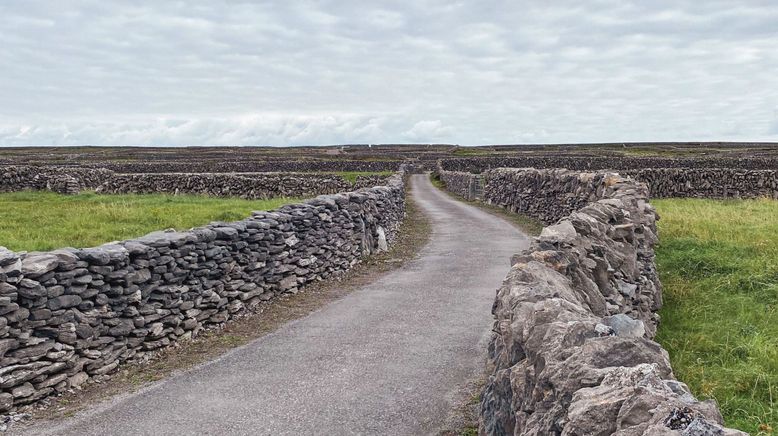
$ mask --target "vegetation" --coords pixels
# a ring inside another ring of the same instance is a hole
[[[100,195],[89,193],[69,196],[48,192],[26,192],[0,193],[0,245],[16,251],[49,250],[68,246],[75,247],[89,247],[112,241],[142,236],[152,231],[170,228],[181,230],[206,224],[212,221],[235,221],[245,218],[254,210],[271,210],[298,199],[279,198],[267,200],[246,200],[235,198],[218,198],[189,195]]]
[[[359,176],[375,176],[388,177],[394,173],[391,171],[380,171],[376,172],[362,171],[343,171],[339,172],[325,172],[325,174],[330,174],[337,175],[342,177],[350,183],[354,183]]]
[[[652,201],[659,211],[660,244],[657,254],[660,275],[664,288],[664,307],[661,312],[662,320],[657,339],[669,352],[676,376],[689,385],[695,395],[701,398],[714,398],[719,404],[727,425],[755,434],[772,434],[778,426],[778,218],[778,200],[729,200],[669,199]]]

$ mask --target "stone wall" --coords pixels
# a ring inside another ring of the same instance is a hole
[[[679,168],[648,168],[646,169],[618,171],[622,174],[649,184],[651,198],[687,197],[708,198],[749,198],[764,197],[778,199],[778,170],[747,170],[724,168],[699,169]]]
[[[445,186],[447,190],[458,195],[459,196],[468,200],[472,200],[476,199],[476,186],[480,183],[479,176],[472,173],[460,171],[449,171],[443,170],[439,165],[434,174]]]
[[[128,193],[157,193],[180,194],[196,194],[214,196],[231,196],[252,199],[260,199],[276,197],[307,197],[324,194],[328,194],[375,186],[385,182],[386,177],[372,176],[358,176],[354,184],[337,175],[306,173],[247,173],[233,174],[221,173],[199,174],[160,173],[158,174],[116,174],[98,187],[96,192],[113,194]]]
[[[300,172],[325,171],[329,172],[346,171],[397,171],[404,161],[398,160],[328,160],[294,159],[236,160],[221,159],[217,161],[178,161],[174,160],[135,162],[102,162],[98,164],[94,164],[96,168],[105,168],[120,173],[163,173],[167,172],[182,173],[207,173],[238,172],[242,173],[255,172]]]
[[[483,172],[485,182],[484,193],[484,201],[536,219],[545,224],[553,223],[588,204],[603,197],[604,192],[616,175],[612,173],[600,172],[580,172],[561,169],[523,169],[499,168]]]
[[[563,170],[503,169],[492,173],[485,193],[511,209],[532,213],[548,221],[563,216],[556,224],[545,228],[526,251],[512,258],[512,267],[493,303],[494,333],[488,349],[492,371],[482,396],[480,431],[485,434],[547,435],[663,435],[742,434],[721,427],[721,417],[714,402],[698,402],[684,384],[674,379],[666,351],[653,340],[658,320],[656,312],[661,306],[661,289],[654,260],[657,215],[649,203],[647,185],[610,173],[577,173]],[[541,207],[528,206],[527,202],[533,198]]]
[[[370,187],[385,183],[387,176],[358,176],[353,184],[338,174],[303,173],[197,173],[119,174],[109,170],[88,168],[33,166],[0,166],[0,192],[9,192],[25,190],[49,190],[60,193],[73,194],[82,190],[93,189],[99,192],[112,194],[143,193],[197,194],[216,196],[233,196],[254,199],[262,199],[282,196],[287,197],[308,197]]]
[[[451,171],[482,172],[488,169],[504,167],[521,168],[563,168],[586,171],[605,170],[622,170],[652,168],[725,168],[755,170],[778,170],[778,160],[768,157],[758,158],[702,157],[679,158],[675,157],[641,157],[619,156],[577,156],[529,155],[518,157],[482,157],[447,159],[442,160],[443,169]]]
[[[11,192],[25,190],[50,190],[63,193],[72,193],[73,181],[75,181],[79,189],[94,189],[115,174],[110,171],[102,169],[59,167],[29,166],[0,166],[0,192]]]
[[[404,214],[404,183],[401,174],[390,177],[385,185],[357,191],[323,196],[268,212],[257,212],[242,221],[213,224],[183,232],[155,232],[140,238],[84,249],[65,249],[39,253],[12,252],[0,247],[0,411],[7,411],[76,386],[93,377],[109,373],[125,361],[148,357],[151,352],[197,335],[203,328],[223,323],[235,315],[284,293],[293,293],[305,285],[344,272],[369,254],[385,248],[393,240]]]
[[[727,168],[644,168],[636,170],[619,170],[618,173],[648,184],[651,198],[696,197],[694,198],[750,198],[765,197],[778,199],[778,170],[751,170]],[[586,202],[586,198],[577,197],[573,189],[560,188],[560,192],[551,199],[544,200],[535,198],[530,192],[513,192],[506,188],[505,177],[511,178],[514,173],[502,171],[499,167],[480,172],[484,185],[484,197],[498,204],[509,204],[513,212],[522,212],[542,220],[547,223],[555,221]],[[478,175],[462,171],[451,171],[444,169],[446,161],[440,161],[435,173],[441,180],[446,181],[448,189],[466,198],[473,199],[467,194],[472,192],[472,186],[477,183]],[[542,179],[541,174],[554,178],[553,172],[536,171],[520,173],[522,178],[533,178],[523,183],[524,189],[537,189],[547,182]],[[586,184],[580,178],[589,173],[577,173],[558,169],[557,175],[566,174],[567,182],[574,185]],[[561,201],[568,206],[566,210],[561,211],[556,208],[548,208],[547,204],[552,201]]]

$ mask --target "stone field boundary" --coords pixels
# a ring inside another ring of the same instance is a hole
[[[255,212],[251,217],[232,223],[216,223],[182,232],[159,231],[140,238],[84,249],[66,248],[49,252],[19,253],[0,248],[0,411],[9,411],[79,385],[91,377],[107,374],[124,362],[144,359],[148,354],[196,335],[204,328],[226,322],[236,314],[284,293],[295,293],[304,285],[337,275],[351,268],[364,256],[383,250],[394,240],[405,211],[404,174],[402,170],[380,186],[323,196],[267,212]]]
[[[684,384],[674,379],[667,352],[653,340],[662,303],[661,290],[654,259],[657,215],[649,202],[648,185],[610,172],[585,172],[556,169],[513,168],[490,169],[481,176],[459,171],[447,171],[439,167],[436,175],[456,194],[473,199],[473,184],[484,183],[480,200],[550,223],[528,249],[512,258],[510,271],[498,292],[492,309],[495,319],[489,350],[490,375],[481,398],[480,430],[486,434],[612,434],[621,435],[666,434],[743,434],[723,427],[720,413],[714,401],[698,402]]]

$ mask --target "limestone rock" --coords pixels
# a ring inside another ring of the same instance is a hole
[[[59,264],[59,258],[55,255],[47,253],[30,253],[22,259],[22,274],[28,277],[34,278],[56,269]]]

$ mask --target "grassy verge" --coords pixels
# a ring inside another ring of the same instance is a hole
[[[392,242],[389,251],[367,257],[360,263],[341,276],[304,287],[298,294],[288,294],[261,304],[254,312],[245,312],[242,317],[230,321],[221,329],[207,331],[191,341],[182,342],[173,347],[163,350],[150,362],[143,364],[128,364],[98,383],[88,382],[81,389],[49,400],[48,407],[32,410],[34,421],[63,419],[113,396],[136,391],[149,384],[162,379],[176,372],[185,370],[213,359],[234,348],[245,344],[274,331],[287,322],[301,318],[361,287],[372,282],[378,277],[402,266],[414,258],[430,238],[430,222],[413,200],[409,192],[406,198],[406,215],[396,240]],[[45,428],[45,423],[41,423],[41,428]]]
[[[477,201],[468,200],[458,195],[447,190],[444,182],[437,178],[434,174],[430,174],[431,183],[436,187],[440,189],[448,195],[460,201],[479,208],[494,215],[499,216],[509,221],[520,229],[526,234],[530,236],[535,236],[539,235],[544,225],[538,221],[528,216],[511,212],[501,207]]]
[[[717,399],[727,424],[753,434],[773,434],[778,424],[778,218],[778,201],[766,200],[721,201],[690,199],[652,200],[660,214],[660,244],[657,251],[658,266],[664,289],[665,305],[661,312],[662,320],[657,339],[668,351],[677,377],[688,384],[697,397]]]
[[[100,195],[89,193],[69,196],[48,192],[27,192],[0,193],[0,245],[16,251],[49,250],[68,246],[80,248],[99,245],[107,242],[141,236],[152,231],[170,228],[185,229],[206,224],[212,221],[233,221],[245,218],[254,210],[270,210],[298,199],[281,198],[266,200],[249,200],[186,195],[177,196],[156,194],[142,195]]]

